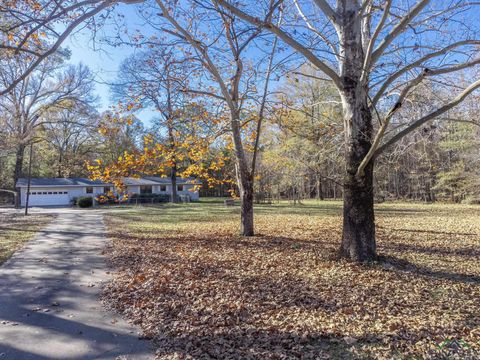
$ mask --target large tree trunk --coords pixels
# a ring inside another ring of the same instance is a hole
[[[20,177],[22,177],[23,173],[23,166],[25,149],[25,145],[20,145],[17,147],[16,154],[15,162],[14,175],[14,184],[17,182]]]
[[[24,155],[26,146],[22,144],[21,144],[17,147],[15,161],[15,165],[13,177],[13,186],[17,194],[15,198],[16,202],[15,206],[18,207],[20,206],[20,192],[19,188],[16,188],[16,184],[19,178],[23,176],[23,171]]]
[[[366,94],[364,101],[358,102],[359,92],[357,92],[353,103],[348,102],[346,107],[350,110],[345,113],[352,116],[346,120],[353,125],[347,133],[346,162],[346,172],[344,183],[343,200],[344,198],[342,243],[340,250],[340,256],[358,262],[376,260],[376,248],[374,214],[373,170],[375,165],[372,159],[362,174],[357,174],[357,169],[371,146],[372,118],[368,106]]]
[[[324,198],[322,182],[322,179],[320,175],[317,175],[316,178],[316,195],[317,199],[322,200],[323,202]]]
[[[353,126],[347,131],[346,164],[346,173],[344,181],[344,188],[343,231],[340,255],[351,260],[360,262],[376,260],[376,248],[374,214],[374,201],[373,178],[374,160],[370,161],[362,174],[357,174],[358,167],[371,146],[372,122],[372,117],[368,107],[366,94],[362,102],[357,97],[362,96],[360,91],[356,91],[355,97],[350,97],[347,92],[346,114],[351,116],[345,120]]]
[[[58,160],[57,175],[60,178],[64,177],[63,176],[63,158],[61,150],[60,151],[59,158]]]
[[[177,181],[176,183],[177,169],[176,163],[175,161],[171,169],[171,176],[170,174],[172,187],[171,196],[171,201],[172,203],[176,203],[177,201]]]
[[[231,121],[232,133],[232,138],[234,145],[236,161],[236,173],[238,188],[239,186],[241,205],[241,219],[240,234],[243,236],[254,236],[254,231],[253,199],[254,192],[253,188],[254,182],[254,178],[250,171],[243,147],[241,137],[240,128],[239,126],[240,122],[238,113],[233,113]]]
[[[361,26],[361,18],[358,14],[359,7],[358,2],[341,2],[340,9],[343,21],[339,30],[341,43],[341,55],[343,59],[341,64],[342,92],[342,102],[344,119],[346,148],[345,153],[346,171],[343,190],[344,206],[343,236],[340,251],[340,256],[358,262],[368,261],[376,259],[375,225],[374,221],[373,172],[373,159],[362,174],[357,174],[358,167],[370,149],[372,141],[372,115],[369,106],[367,86],[362,81],[362,69],[364,61],[364,55]]]
[[[254,227],[253,204],[253,197],[254,193],[253,188],[253,180],[249,173],[243,175],[239,180],[240,187],[241,211],[241,227],[240,232],[242,236],[254,236]]]
[[[373,164],[370,164],[365,170],[364,176],[360,178],[347,173],[344,184],[343,232],[340,252],[340,256],[355,261],[361,262],[375,260],[376,258],[376,245],[375,234],[373,190]],[[351,159],[346,160],[351,162]]]

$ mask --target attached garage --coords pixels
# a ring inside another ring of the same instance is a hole
[[[71,201],[70,196],[68,191],[53,191],[50,189],[45,190],[31,189],[30,193],[29,202],[29,206],[46,206],[65,205],[69,205]]]
[[[30,182],[29,199],[29,206],[68,206],[72,204],[74,199],[79,197],[86,196],[94,197],[100,194],[115,192],[114,185],[84,178],[32,178]],[[123,178],[122,181],[126,187],[128,195],[139,194],[155,194],[170,195],[172,191],[172,184],[169,178],[149,176],[150,177],[132,178]],[[193,201],[199,200],[198,186],[202,184],[193,178],[176,178],[177,196],[183,196]],[[20,191],[21,206],[24,207],[26,203],[28,188],[28,179],[24,178],[20,178],[15,185]]]
[[[32,178],[30,183],[29,206],[68,206],[72,204],[73,199],[83,196],[94,196],[99,193],[103,193],[107,185],[99,181],[94,181],[84,178]],[[21,199],[21,206],[25,206],[26,202],[28,185],[28,180],[24,178],[20,178],[15,186],[20,189]]]

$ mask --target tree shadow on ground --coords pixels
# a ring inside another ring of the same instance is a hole
[[[412,229],[398,228],[389,228],[377,225],[376,227],[379,229],[392,231],[405,232],[420,233],[420,234],[424,233],[428,234],[449,235],[472,236],[478,236],[478,234],[476,233],[451,232],[450,232],[431,230]]]
[[[110,325],[106,328],[85,324],[68,315],[72,311],[79,311],[72,299],[91,296],[92,289],[85,284],[78,282],[73,286],[66,286],[65,274],[60,275],[31,278],[21,274],[11,275],[2,274],[2,284],[0,298],[0,358],[7,360],[51,360],[59,358],[43,354],[44,347],[42,343],[57,337],[57,342],[78,343],[78,347],[72,347],[72,354],[67,359],[74,360],[85,360],[102,353],[105,358],[112,359],[125,355],[125,347],[119,347],[118,344],[139,344],[137,351],[143,351],[143,346],[136,335],[117,331],[114,325]],[[73,267],[77,270],[81,267],[91,268],[97,258],[86,257],[84,263]],[[59,269],[59,267],[46,264],[47,273]],[[64,263],[63,270],[72,269],[71,264]],[[58,299],[63,299],[57,306]],[[89,308],[81,311],[89,312]]]
[[[435,279],[447,280],[469,284],[473,284],[480,285],[480,276],[437,270],[433,270],[429,268],[415,264],[405,259],[389,255],[381,255],[378,260],[378,264],[383,267],[387,266],[398,271],[424,276]]]
[[[56,234],[65,235],[76,236],[80,233],[77,231],[51,230],[52,229],[46,230],[31,229],[25,228],[20,228],[4,226],[0,226],[0,233],[3,231],[16,231],[21,232],[38,233],[40,237],[41,236],[44,235]],[[98,235],[98,233],[94,233],[82,232],[82,236],[94,236]]]
[[[480,249],[472,247],[453,248],[427,247],[411,244],[401,243],[388,243],[381,246],[382,250],[388,250],[388,252],[411,252],[431,255],[435,255],[460,256],[468,258],[473,258],[478,257],[480,260]]]
[[[99,298],[101,283],[105,269],[104,259],[101,255],[103,232],[97,217],[83,217],[77,219],[76,215],[70,215],[74,222],[67,227],[61,222],[53,223],[43,231],[39,232],[38,238],[0,267],[0,360],[35,360],[58,359],[83,360],[96,358],[111,359],[128,354],[144,354],[146,346],[130,328],[119,323],[114,315],[103,311]]]

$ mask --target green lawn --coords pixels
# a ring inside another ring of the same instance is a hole
[[[455,350],[462,359],[480,349],[480,207],[459,205],[390,203],[377,205],[377,240],[381,261],[367,265],[358,265],[334,259],[341,237],[341,201],[306,201],[296,207],[287,202],[270,205],[259,205],[255,207],[257,237],[243,238],[238,236],[239,207],[225,207],[222,202],[208,199],[199,203],[153,207],[129,207],[114,209],[105,216],[112,243],[106,251],[117,271],[113,281],[107,286],[104,299],[107,303],[141,325],[146,337],[154,338],[159,359],[194,358],[232,358],[279,359],[283,358],[386,359],[440,358],[448,351],[448,344],[439,350],[438,344],[450,339],[460,340],[471,347]]]
[[[22,247],[23,244],[33,238],[37,231],[44,227],[53,217],[50,215],[30,215],[26,217],[22,214],[4,213],[0,213],[0,264],[1,264],[11,257],[14,252]]]

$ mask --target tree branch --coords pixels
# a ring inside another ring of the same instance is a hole
[[[387,0],[385,5],[384,12],[381,19],[377,25],[371,38],[369,42],[365,56],[362,75],[362,83],[367,79],[367,75],[369,72],[372,58],[372,54],[375,43],[389,15],[393,0]]]
[[[376,157],[386,150],[386,148],[395,143],[405,136],[413,131],[425,123],[431,120],[436,118],[453,108],[459,104],[469,95],[475,90],[480,88],[480,80],[473,83],[454,99],[450,102],[433,112],[419,119],[413,123],[403,130],[398,133],[376,150],[374,156]]]
[[[400,21],[386,36],[379,45],[373,52],[371,56],[370,64],[374,64],[381,56],[385,50],[408,26],[414,17],[415,18],[426,6],[431,0],[419,0],[417,4],[404,16],[402,17]]]
[[[39,57],[24,71],[22,75],[12,81],[12,83],[4,89],[0,91],[0,96],[4,95],[12,90],[22,81],[32,73],[35,69],[43,60],[57,51],[63,42],[71,33],[74,29],[84,21],[98,13],[114,3],[112,0],[107,0],[100,4],[98,7],[91,11],[86,13],[79,17],[69,25],[51,48]]]
[[[314,1],[318,8],[320,8],[329,19],[335,24],[338,22],[337,15],[337,14],[331,7],[326,0],[315,0]]]
[[[452,50],[458,47],[466,45],[480,45],[480,40],[464,40],[452,44],[440,50],[431,53],[424,56],[401,69],[391,75],[383,84],[374,97],[372,103],[375,104],[377,103],[391,84],[402,75],[411,70],[417,67],[420,67],[425,62],[436,57],[443,55]]]
[[[235,15],[244,20],[254,25],[268,30],[279,37],[283,41],[306,57],[310,62],[329,77],[330,77],[339,90],[342,88],[341,80],[336,71],[334,70],[316,56],[308,49],[303,45],[294,39],[288,34],[275,25],[269,22],[265,22],[255,17],[248,15],[237,7],[225,0],[214,0],[223,7],[227,9]]]
[[[409,94],[410,90],[417,86],[426,77],[429,72],[426,68],[421,74],[407,85],[402,91],[394,106],[390,110],[384,120],[381,124],[377,132],[370,148],[368,152],[361,162],[357,170],[356,176],[358,177],[363,176],[364,170],[370,161],[374,156],[377,149],[381,141],[393,115],[401,108],[406,97]]]

